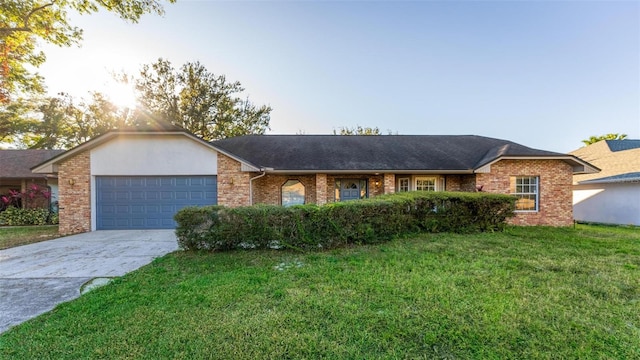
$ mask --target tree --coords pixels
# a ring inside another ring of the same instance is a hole
[[[156,63],[143,66],[139,78],[134,80],[140,106],[156,117],[170,122],[183,128],[208,141],[217,139],[250,134],[263,134],[269,127],[271,107],[265,105],[257,107],[246,98],[237,97],[244,89],[239,82],[228,82],[225,76],[212,74],[200,62],[188,62],[177,71],[168,60],[159,59]]]
[[[338,133],[334,128],[333,133],[335,135],[382,135],[378,127],[373,128],[369,127],[363,127],[359,125],[355,125],[357,126],[352,128],[346,127],[340,127]]]
[[[67,94],[61,94],[56,97],[47,98],[40,102],[32,112],[37,119],[31,122],[15,135],[14,144],[20,147],[38,149],[65,149],[73,147],[113,129],[134,125],[136,118],[136,114],[119,108],[107,100],[103,94],[94,92],[89,100],[81,100],[77,102]]]
[[[0,103],[0,144],[4,143],[11,144],[15,143],[19,135],[31,131],[39,123],[35,113],[36,107],[36,101],[22,99],[18,99],[7,104]]]
[[[82,30],[68,23],[68,11],[76,11],[81,14],[90,14],[102,9],[115,13],[126,21],[137,22],[143,14],[150,13],[163,14],[164,10],[160,0],[0,0],[0,70],[2,75],[0,79],[0,101],[6,102],[10,99],[10,95],[17,92],[30,93],[43,91],[43,79],[38,75],[30,72],[26,65],[37,67],[43,63],[46,58],[43,52],[36,50],[36,38],[60,46],[69,46],[80,43],[82,36]],[[165,0],[171,4],[177,0]]]
[[[591,135],[589,139],[582,140],[583,143],[587,146],[603,140],[623,140],[627,138],[627,134],[611,133],[609,134],[598,136],[592,136]]]

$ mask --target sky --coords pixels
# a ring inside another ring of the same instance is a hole
[[[177,67],[189,61],[199,61],[211,72],[241,83],[253,104],[273,106],[269,134],[330,134],[342,127],[378,127],[383,133],[414,134],[479,135],[510,140],[530,147],[566,153],[581,147],[583,139],[608,133],[623,133],[640,140],[640,1],[304,1],[279,1],[243,2],[178,0],[177,4],[166,4],[164,16],[146,15],[138,24],[130,24],[107,12],[72,17],[71,22],[85,30],[81,47],[63,48],[43,45],[48,60],[39,70],[52,94],[60,92],[87,97],[89,91],[102,90],[122,104],[128,90],[114,86],[111,73],[138,73],[142,65],[164,58]]]

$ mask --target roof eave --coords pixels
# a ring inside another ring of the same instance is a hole
[[[376,175],[383,174],[419,174],[442,175],[469,174],[473,174],[473,169],[461,170],[436,170],[414,169],[361,169],[357,170],[329,169],[275,169],[265,171],[269,174],[348,174],[372,174]]]
[[[479,165],[474,170],[474,172],[482,172],[482,169],[485,168],[502,160],[561,160],[566,162],[572,166],[574,175],[583,174],[588,174],[600,172],[600,169],[591,164],[572,155],[562,155],[530,156],[517,156],[511,155],[509,156],[500,156],[492,160]]]

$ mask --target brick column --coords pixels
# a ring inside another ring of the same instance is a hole
[[[90,164],[90,155],[89,151],[85,151],[60,164],[59,171],[59,234],[66,235],[91,231],[91,187]]]
[[[319,205],[323,205],[327,203],[327,175],[325,174],[316,174],[316,203]]]
[[[249,206],[250,198],[249,194],[250,188],[249,181],[251,173],[241,172],[241,163],[222,154],[218,153],[218,177],[217,175],[218,187],[218,205],[223,205],[229,207]]]
[[[395,174],[384,173],[384,194],[396,193],[395,192]]]

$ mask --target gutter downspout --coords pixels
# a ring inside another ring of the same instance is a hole
[[[269,170],[273,170],[273,168],[260,168],[261,174],[256,176],[252,178],[250,178],[250,206],[253,205],[253,181],[257,179],[265,176],[267,171]]]

